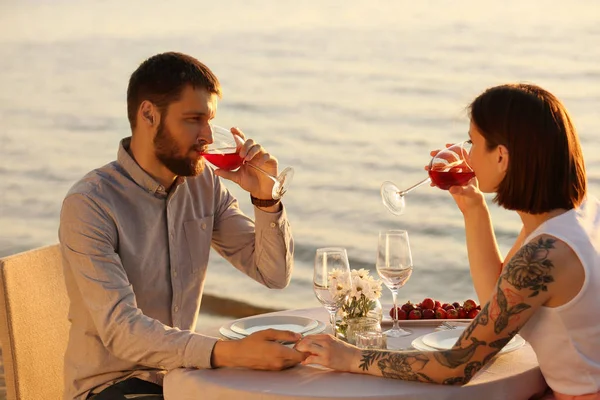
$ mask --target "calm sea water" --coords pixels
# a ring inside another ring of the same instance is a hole
[[[192,54],[210,66],[221,80],[224,92],[216,121],[221,125],[238,126],[278,157],[282,166],[292,165],[296,170],[295,182],[284,199],[296,240],[295,270],[291,286],[281,292],[264,289],[213,255],[205,291],[263,305],[282,307],[318,306],[310,285],[315,248],[334,245],[347,247],[353,268],[373,268],[378,230],[395,228],[409,230],[416,270],[398,298],[420,301],[425,295],[456,302],[474,296],[468,269],[461,216],[447,192],[424,186],[407,197],[407,213],[399,218],[387,212],[379,199],[379,185],[386,179],[406,187],[422,179],[430,150],[466,138],[468,122],[463,108],[485,88],[501,83],[518,81],[538,83],[558,95],[571,111],[583,143],[592,194],[600,195],[600,3],[595,0],[572,2],[511,0],[498,3],[431,1],[316,1],[263,0],[140,2],[105,1],[23,0],[16,4],[0,3],[0,256],[57,242],[58,217],[62,199],[71,185],[88,171],[115,159],[119,138],[129,135],[124,96],[129,75],[145,57],[173,49]],[[518,217],[491,205],[500,248],[507,252],[519,229]],[[233,187],[245,211],[253,214],[247,194]],[[386,290],[383,302],[392,298]]]

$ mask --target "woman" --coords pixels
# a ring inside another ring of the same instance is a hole
[[[450,191],[464,217],[471,274],[480,301],[487,302],[451,350],[433,352],[411,351],[363,351],[326,335],[310,336],[297,343],[297,349],[311,354],[303,363],[318,363],[337,370],[415,381],[448,384],[465,384],[519,332],[532,346],[537,356],[542,373],[558,399],[600,399],[600,295],[600,203],[586,196],[586,179],[583,157],[576,131],[564,106],[554,95],[535,85],[512,84],[489,88],[470,104],[470,135],[472,146],[469,157],[476,176],[466,187],[452,187]],[[482,193],[496,192],[494,201],[504,208],[516,211],[523,223],[519,236],[503,262],[494,235],[490,215]]]

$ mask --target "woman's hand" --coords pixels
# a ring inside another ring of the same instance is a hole
[[[485,200],[483,194],[479,189],[476,177],[474,177],[464,186],[451,186],[448,191],[454,199],[458,207],[463,214],[468,213],[471,209],[485,206]],[[435,157],[441,150],[435,150],[430,152],[431,157]],[[425,170],[429,171],[429,165],[425,166]],[[452,144],[446,144],[446,148],[452,146]],[[431,186],[437,186],[432,181]]]
[[[361,350],[329,335],[310,335],[300,340],[294,348],[298,351],[309,355],[301,364],[318,364],[335,370],[347,372],[359,372],[358,367],[361,355]]]
[[[469,210],[485,206],[485,201],[483,193],[479,189],[476,177],[474,177],[464,186],[452,186],[448,191],[452,196],[461,212],[465,214],[469,212]]]

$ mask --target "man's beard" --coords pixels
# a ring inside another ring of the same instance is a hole
[[[164,125],[162,120],[157,129],[157,133],[154,139],[155,155],[162,164],[173,173],[178,176],[198,176],[204,169],[204,157],[199,157],[195,159],[185,155],[181,156],[181,150],[169,130]],[[200,151],[200,146],[194,146],[187,151]]]

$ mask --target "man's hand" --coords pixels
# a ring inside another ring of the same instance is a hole
[[[294,349],[281,344],[281,342],[296,342],[301,339],[301,335],[290,331],[285,331],[269,329],[253,333],[242,340],[222,341],[217,342],[213,350],[212,357],[212,366],[216,368],[223,367],[243,367],[260,370],[283,370],[294,366],[306,359],[306,355]]]
[[[272,178],[252,167],[244,164],[237,171],[230,171],[219,169],[215,171],[216,175],[232,181],[236,183],[245,190],[249,192],[255,197],[261,199],[270,199],[274,182]],[[278,172],[278,165],[277,160],[266,151],[263,147],[252,139],[246,139],[244,133],[237,128],[230,128],[238,145],[239,156],[244,159],[244,163],[251,164],[263,170],[267,173],[273,176],[277,176]]]

